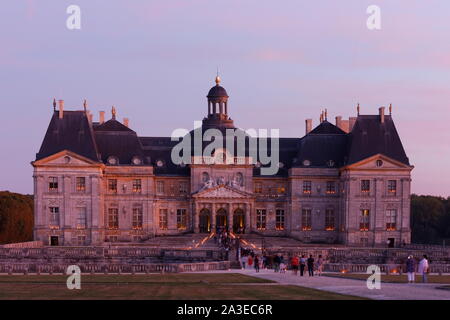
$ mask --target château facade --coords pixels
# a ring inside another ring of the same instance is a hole
[[[140,137],[130,128],[127,118],[122,123],[117,120],[114,107],[111,120],[105,121],[105,113],[101,111],[99,121],[95,122],[89,110],[71,111],[64,110],[64,102],[60,99],[58,108],[54,100],[54,112],[41,147],[33,162],[35,214],[34,238],[50,245],[100,245],[106,242],[139,242],[154,236],[196,233],[210,233],[220,228],[239,233],[257,232],[264,235],[292,237],[307,243],[336,243],[367,246],[387,245],[396,246],[402,243],[410,243],[410,203],[411,167],[391,116],[386,114],[383,106],[376,115],[359,115],[345,120],[337,116],[335,124],[328,122],[326,114],[322,114],[319,125],[312,129],[312,119],[306,120],[306,135],[296,138],[280,138],[278,171],[273,175],[262,175],[262,165],[247,154],[241,158],[225,149],[215,150],[210,159],[204,158],[189,164],[175,164],[171,158],[172,149],[178,142],[168,137]],[[235,128],[228,111],[228,94],[216,77],[216,85],[212,87],[207,96],[208,112],[202,123],[202,132],[210,128],[222,130]],[[232,161],[214,161],[215,157]]]

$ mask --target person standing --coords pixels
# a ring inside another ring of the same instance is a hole
[[[244,254],[241,258],[241,261],[242,269],[245,269],[246,265],[246,263],[248,259]]]
[[[308,271],[309,276],[314,276],[314,259],[312,255],[309,255],[311,256],[307,259],[307,263]]]
[[[258,255],[256,255],[254,259],[254,267],[257,273],[259,272],[260,266],[260,261]]]
[[[407,260],[406,263],[406,268],[408,280],[408,283],[414,283],[415,281],[415,262],[412,255],[409,255]]]
[[[274,270],[275,272],[279,272],[280,270],[280,258],[279,254],[277,254],[274,259]]]
[[[297,275],[299,266],[299,258],[295,255],[294,255],[291,260],[291,264],[294,276],[295,275]]]
[[[322,255],[319,255],[317,262],[317,272],[318,276],[321,276],[322,274],[323,269],[323,265],[324,261],[323,260]]]
[[[306,264],[307,260],[305,257],[305,255],[302,255],[300,259],[300,276],[303,276],[304,274]]]
[[[418,272],[422,275],[422,283],[426,283],[428,282],[428,278],[427,275],[429,272],[429,263],[427,257],[427,255],[423,255],[423,259],[419,262]]]

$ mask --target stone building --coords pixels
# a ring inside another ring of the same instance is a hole
[[[259,233],[265,235],[291,237],[310,243],[337,243],[368,246],[387,245],[393,246],[410,242],[410,201],[411,167],[391,116],[386,114],[383,106],[376,115],[359,115],[345,120],[337,116],[335,125],[327,121],[327,113],[322,113],[319,125],[313,128],[311,119],[306,120],[306,135],[298,138],[280,138],[278,171],[273,175],[263,175],[260,159],[253,159],[247,151],[242,157],[224,148],[215,150],[211,157],[203,157],[197,162],[175,164],[171,157],[172,149],[178,142],[168,137],[140,137],[129,126],[128,119],[118,122],[114,107],[111,120],[105,121],[105,113],[101,111],[99,121],[95,122],[86,107],[80,111],[64,111],[64,103],[61,99],[58,106],[54,100],[54,112],[41,147],[32,164],[34,168],[35,221],[34,238],[50,245],[97,245],[107,242],[139,242],[154,236],[196,233],[206,233],[225,228],[236,233]],[[234,122],[229,116],[228,94],[217,78],[207,97],[208,111],[200,129],[202,133],[211,128],[223,132],[227,129],[235,129]],[[248,152],[251,138],[247,136],[245,147]],[[219,158],[226,161],[213,161]]]

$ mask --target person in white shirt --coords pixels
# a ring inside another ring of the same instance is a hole
[[[429,271],[429,261],[428,263],[427,255],[423,255],[423,259],[419,261],[418,273],[422,275],[422,282],[424,283],[428,282],[427,275]]]

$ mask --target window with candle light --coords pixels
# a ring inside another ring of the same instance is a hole
[[[369,209],[361,209],[360,214],[360,231],[368,231],[370,226],[370,213]]]
[[[277,209],[276,212],[276,230],[284,230],[285,228],[285,211],[282,209]]]
[[[177,209],[177,229],[180,230],[186,230],[187,226],[187,210],[185,209]]]
[[[312,210],[310,209],[302,209],[302,231],[308,231],[312,230],[312,214],[311,216]]]
[[[328,231],[334,231],[335,229],[335,216],[334,209],[326,209],[325,214],[325,230]]]
[[[132,226],[134,230],[138,230],[142,229],[143,225],[143,211],[142,207],[134,207],[132,211]]]
[[[168,228],[168,210],[166,209],[160,209],[159,214],[159,228],[162,230],[167,230]]]
[[[118,208],[109,208],[108,211],[108,220],[107,218],[108,224],[108,229],[113,230],[115,230],[119,228],[119,212]]]
[[[266,210],[264,209],[257,209],[256,212],[256,219],[257,229],[260,230],[265,230],[266,228]]]
[[[312,185],[311,181],[303,181],[303,194],[311,194],[312,186]]]
[[[386,210],[386,230],[389,231],[395,231],[396,229],[397,211],[396,209],[390,209]]]

